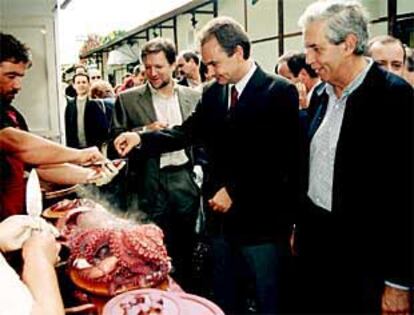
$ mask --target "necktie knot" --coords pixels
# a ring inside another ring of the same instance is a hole
[[[234,84],[231,89],[231,96],[230,107],[233,108],[236,106],[238,99],[238,92]]]

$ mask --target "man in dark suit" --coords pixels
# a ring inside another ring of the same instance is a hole
[[[152,133],[123,133],[114,142],[120,155],[125,155],[137,145],[148,154],[155,154],[161,151],[174,150],[190,143],[203,143],[209,159],[209,178],[206,183],[205,198],[209,203],[208,228],[212,240],[213,280],[214,300],[228,313],[245,313],[246,290],[253,290],[252,296],[256,298],[257,312],[274,315],[280,305],[280,276],[283,271],[282,265],[283,257],[289,256],[289,238],[292,220],[296,206],[298,186],[298,141],[299,136],[298,95],[295,87],[285,80],[266,73],[250,58],[250,40],[240,24],[230,18],[223,17],[210,20],[201,33],[201,50],[204,63],[213,70],[216,81],[207,86],[195,111],[181,126]]]
[[[74,86],[77,92],[77,96],[74,98],[68,98],[67,105],[65,111],[66,144],[71,147],[76,148],[83,148],[91,146],[95,146],[100,147],[104,141],[108,139],[109,126],[103,109],[103,104],[96,100],[91,100],[88,96],[90,85],[90,80],[88,75],[83,73],[78,73],[73,77]]]
[[[362,6],[355,2],[333,3],[326,1],[315,3],[308,7],[299,22],[303,28],[307,61],[326,84],[313,95],[310,106],[315,109],[309,132],[309,159],[308,182],[303,216],[297,225],[297,249],[305,264],[302,292],[308,297],[302,304],[303,312],[354,313],[382,313],[387,313],[410,314],[409,290],[412,286],[413,267],[412,254],[412,210],[413,140],[412,136],[413,116],[413,90],[408,84],[398,77],[381,69],[369,58],[363,56],[367,44],[368,34],[367,29],[368,19]]]

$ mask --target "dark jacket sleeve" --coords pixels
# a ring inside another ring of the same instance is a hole
[[[75,121],[76,113],[76,107],[73,102],[75,101],[71,99],[68,99],[66,108],[65,109],[65,127],[66,145],[73,148],[78,148],[77,129],[77,122]]]
[[[101,108],[99,103],[93,100],[89,100],[86,105],[85,114],[85,134],[88,146],[95,146],[100,147],[103,143],[109,139],[109,128],[107,120],[105,114]]]

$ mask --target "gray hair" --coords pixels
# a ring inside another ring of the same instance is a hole
[[[357,37],[358,41],[354,51],[354,55],[363,55],[366,49],[369,36],[368,29],[369,18],[366,10],[358,1],[330,0],[325,1],[319,1],[309,5],[303,14],[299,19],[299,26],[303,28],[315,21],[326,21],[325,31],[327,40],[331,43],[336,45],[342,43],[348,34],[353,34]]]
[[[243,58],[247,60],[250,56],[251,44],[248,35],[241,25],[233,19],[229,17],[219,17],[211,20],[206,24],[200,32],[198,36],[201,46],[211,39],[215,37],[221,47],[226,53],[228,56],[232,56],[235,52],[237,45],[241,46],[243,50]]]

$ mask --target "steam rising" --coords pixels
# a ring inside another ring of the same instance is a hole
[[[136,222],[140,224],[150,223],[147,215],[143,211],[139,210],[137,202],[132,203],[127,201],[127,199],[121,189],[118,181],[101,187],[97,187],[94,185],[79,185],[76,190],[77,197],[90,199],[106,208],[111,213],[118,217]]]

